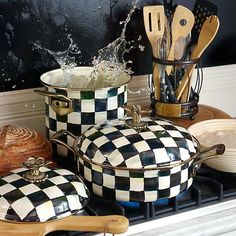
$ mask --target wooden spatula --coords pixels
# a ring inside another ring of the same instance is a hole
[[[174,54],[175,42],[181,37],[185,38],[191,31],[194,24],[194,16],[192,12],[187,8],[181,5],[178,5],[175,10],[171,25],[171,27],[172,41],[171,46],[167,60],[174,60]],[[166,73],[169,75],[171,73],[172,67],[173,66],[169,65],[166,68]]]
[[[0,235],[9,236],[44,236],[49,233],[55,231],[61,230],[74,231],[81,231],[98,232],[105,233],[120,234],[126,232],[129,224],[128,219],[122,216],[116,215],[112,215],[110,216],[72,216],[59,220],[51,221],[43,223],[15,223],[0,221]]]
[[[162,5],[155,5],[153,6],[144,6],[143,9],[144,24],[146,33],[147,36],[151,45],[152,49],[153,56],[156,57],[158,56],[158,40],[159,40],[163,37],[164,33],[165,25],[165,21],[164,6]],[[155,62],[153,65],[153,79],[154,87],[155,99],[160,100],[160,82],[158,66]]]
[[[219,19],[217,16],[213,15],[213,16],[208,17],[204,23],[201,29],[196,47],[193,50],[191,54],[191,59],[195,59],[200,58],[202,54],[212,41],[214,38],[219,28],[219,23],[220,25]],[[191,85],[191,77],[194,69],[196,65],[192,64],[187,67],[187,68],[185,73],[176,91],[176,96],[178,101],[181,97],[181,102],[186,102],[188,99],[188,94],[190,93]]]

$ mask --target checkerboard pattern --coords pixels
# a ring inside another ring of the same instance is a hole
[[[87,187],[97,195],[104,198],[119,201],[131,201],[152,202],[158,199],[162,199],[174,197],[176,196],[190,187],[192,183],[192,161],[188,163],[169,169],[163,170],[147,170],[143,169],[143,171],[110,169],[98,166],[83,160],[80,158],[78,161],[79,171],[82,176],[84,176],[84,181]]]
[[[78,136],[89,128],[95,124],[103,122],[107,120],[111,120],[124,117],[124,109],[122,108],[127,102],[127,84],[126,84],[116,88],[105,88],[93,91],[84,91],[56,89],[52,87],[48,88],[49,92],[52,92],[57,94],[61,94],[73,100],[73,112],[67,115],[60,116],[54,112],[50,105],[53,98],[45,97],[46,114],[45,115],[46,131],[48,139],[56,132],[62,129],[72,132],[74,135]],[[67,150],[62,150],[58,148],[57,153],[62,156],[68,156]],[[71,146],[74,142],[70,140],[66,136],[64,142]]]
[[[121,201],[134,201],[151,202],[163,198],[170,198],[175,196],[190,187],[192,183],[192,161],[186,162],[196,151],[194,142],[192,137],[186,129],[182,127],[176,126],[166,121],[145,118],[144,121],[148,123],[148,128],[144,131],[138,133],[134,129],[130,129],[125,123],[125,121],[117,120],[101,125],[97,125],[87,130],[82,136],[80,141],[77,146],[80,157],[78,161],[79,172],[84,178],[86,184],[91,191],[100,196],[111,199]],[[177,163],[178,162],[177,166],[172,168],[168,168],[168,164]],[[158,169],[154,170],[148,170],[148,168],[156,168]],[[163,166],[167,167],[163,169],[158,168]],[[117,167],[125,168],[122,170]]]
[[[67,170],[63,169],[56,169],[52,170],[43,166],[40,170],[47,173],[48,179],[41,183],[34,184],[28,182],[23,179],[23,175],[27,170],[26,168],[22,168],[14,170],[6,175],[2,176],[0,180],[0,219],[2,220],[26,222],[43,222],[51,220],[60,219],[75,213],[79,211],[88,202],[89,196],[89,192],[88,190],[78,176]]]
[[[140,168],[145,168],[156,167],[162,165],[169,165],[169,163],[185,161],[190,158],[192,154],[196,153],[196,151],[192,137],[186,129],[182,127],[174,125],[166,121],[157,120],[149,118],[143,119],[148,124],[148,128],[144,131],[138,133],[137,131],[128,127],[125,123],[125,121],[115,121],[107,124],[99,125],[90,128],[83,134],[80,142],[77,147],[80,153],[83,157],[96,163],[109,165],[113,167]]]

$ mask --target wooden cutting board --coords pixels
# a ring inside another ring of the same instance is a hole
[[[14,223],[10,222],[0,221],[0,235],[3,236],[44,236],[49,233],[55,231],[61,230],[72,231],[84,231],[104,233],[104,232],[114,234],[120,234],[126,232],[128,229],[129,223],[128,219],[122,216],[116,215],[111,215],[109,216],[70,216],[66,218],[59,220],[51,221],[43,223]]]

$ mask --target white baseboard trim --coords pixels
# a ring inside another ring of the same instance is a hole
[[[44,97],[34,92],[34,89],[25,89],[16,91],[4,92],[0,93],[0,126],[11,124],[33,128],[43,134],[45,133],[44,116]],[[236,117],[236,107],[233,102],[236,101],[236,64],[231,65],[221,66],[204,68],[204,81],[200,97],[200,103],[216,107],[224,111],[233,117]],[[146,105],[150,103],[150,94],[149,92],[147,74],[142,76],[135,76],[131,81],[129,85],[128,102],[130,104],[134,104]]]

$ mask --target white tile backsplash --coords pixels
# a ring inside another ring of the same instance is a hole
[[[22,90],[0,93],[0,126],[8,124],[13,124],[21,126],[25,126],[36,130],[45,135],[44,106],[44,97],[34,92],[34,89],[25,89],[27,90]],[[224,111],[233,117],[236,117],[236,107],[234,104],[236,100],[236,63],[231,65],[221,66],[204,68],[204,78],[202,90],[200,94],[200,103],[216,107]],[[146,105],[150,103],[149,91],[147,75],[136,76],[129,82],[128,103],[131,104],[135,103],[142,105]]]

